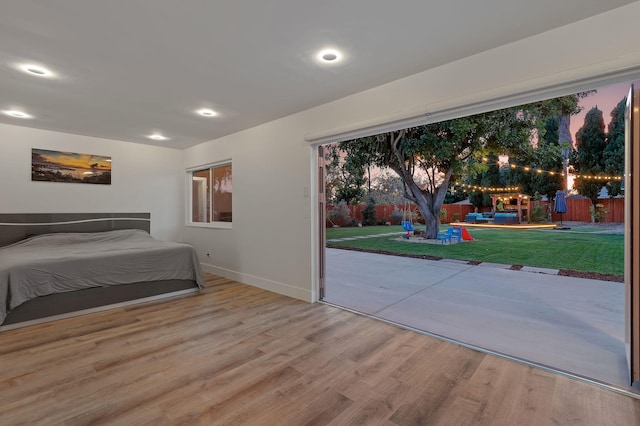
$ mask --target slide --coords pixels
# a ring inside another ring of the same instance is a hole
[[[462,232],[461,231],[462,239],[466,241],[471,241],[475,239],[472,237],[464,226],[458,226],[461,228]]]

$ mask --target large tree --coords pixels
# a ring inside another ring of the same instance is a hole
[[[616,176],[621,176],[624,172],[625,148],[625,120],[626,98],[625,96],[611,112],[611,120],[608,129],[606,147],[604,151],[604,170],[607,175]],[[621,180],[611,180],[607,185],[610,196],[615,196],[621,194]]]
[[[406,199],[416,203],[426,223],[425,238],[435,238],[439,231],[439,214],[451,182],[469,173],[473,174],[487,170],[487,165],[477,160],[491,153],[508,155],[512,158],[517,158],[531,148],[533,132],[551,115],[577,108],[579,94],[490,112],[381,134],[343,143],[350,149],[346,157],[357,156],[357,163],[389,168],[401,178],[404,185],[403,192]]]
[[[405,198],[417,204],[426,224],[425,238],[435,238],[439,231],[439,214],[452,179],[461,176],[466,169],[477,167],[476,172],[487,166],[475,161],[476,166],[469,166],[468,160],[475,155],[482,155],[492,152],[503,152],[517,153],[522,145],[530,142],[531,130],[534,125],[531,120],[532,115],[523,113],[523,108],[510,108],[497,111],[381,134],[371,138],[358,139],[349,143],[351,155],[361,156],[377,166],[391,168],[403,181]]]
[[[570,122],[571,116],[578,113],[583,109],[579,105],[580,100],[596,93],[596,90],[581,92],[575,94],[552,99],[541,102],[540,115],[544,121],[554,116],[557,120],[558,125],[557,132],[557,140],[560,145],[567,144],[573,147],[573,143],[570,130]]]
[[[556,115],[558,122],[558,142],[560,145],[567,144],[573,147],[574,144],[572,140],[570,129],[570,117],[580,112],[583,108],[578,105],[580,100],[597,92],[596,90],[590,90],[592,91],[582,92],[576,94],[555,99],[556,103]]]
[[[563,170],[562,156],[561,152],[562,148],[571,148],[569,141],[560,141],[560,127],[561,119],[556,116],[551,116],[545,122],[537,144],[531,151],[530,166],[532,170],[529,176],[529,181],[526,187],[526,192],[533,195],[537,194],[544,195],[550,200],[555,196],[556,191],[563,188],[564,179],[562,174]]]
[[[362,155],[349,155],[350,147],[344,144],[332,144],[325,147],[326,185],[327,198],[336,203],[344,201],[348,204],[358,204],[364,197],[368,180],[365,175],[369,161],[367,157]]]
[[[576,151],[573,157],[573,166],[575,171],[578,175],[589,176],[596,176],[602,174],[605,169],[604,158],[603,153],[606,147],[606,137],[604,120],[602,111],[595,106],[586,113],[584,124],[576,134]],[[576,187],[579,193],[590,199],[595,208],[599,193],[603,185],[603,181],[580,177],[576,179]]]
[[[325,170],[325,189],[326,199],[328,203],[336,203],[340,200],[335,200],[335,196],[338,186],[341,185],[342,173],[340,161],[340,152],[337,143],[325,145],[323,150]]]
[[[566,149],[570,156],[573,151],[573,143],[570,131],[570,122],[571,116],[579,113],[583,109],[579,104],[580,100],[596,92],[595,90],[543,101],[536,110],[539,117],[537,129],[538,135],[537,143],[515,161],[522,167],[529,167],[531,171],[525,172],[519,168],[508,173],[507,184],[511,186],[517,185],[525,193],[545,195],[551,200],[558,189],[562,189],[566,178],[562,176],[563,171],[563,162],[562,151]]]

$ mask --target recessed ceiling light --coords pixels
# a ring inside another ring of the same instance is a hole
[[[168,138],[160,134],[150,134],[152,135],[148,135],[147,137],[154,140],[164,140],[168,139]]]
[[[35,76],[42,77],[51,78],[55,76],[53,72],[46,68],[38,65],[28,64],[23,64],[18,67],[24,72]]]
[[[218,115],[219,114],[215,111],[210,109],[204,108],[196,111],[197,114],[207,117],[213,117]]]
[[[335,49],[324,49],[317,54],[317,58],[320,62],[325,63],[335,63],[339,62],[342,58],[341,52]]]
[[[6,110],[2,112],[6,115],[16,118],[29,119],[34,117],[30,115],[21,111],[15,110]]]

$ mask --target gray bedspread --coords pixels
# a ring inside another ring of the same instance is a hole
[[[95,233],[72,233],[39,235],[0,249],[0,325],[10,310],[35,297],[93,287],[101,287],[142,282],[178,279],[195,281],[201,289],[204,284],[203,275],[195,250],[190,245],[156,240],[143,230],[128,229]]]

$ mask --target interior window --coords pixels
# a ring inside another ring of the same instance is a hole
[[[232,165],[228,163],[211,166],[196,170],[190,171],[191,183],[191,212],[190,217],[192,223],[215,223],[217,222],[232,223]]]

